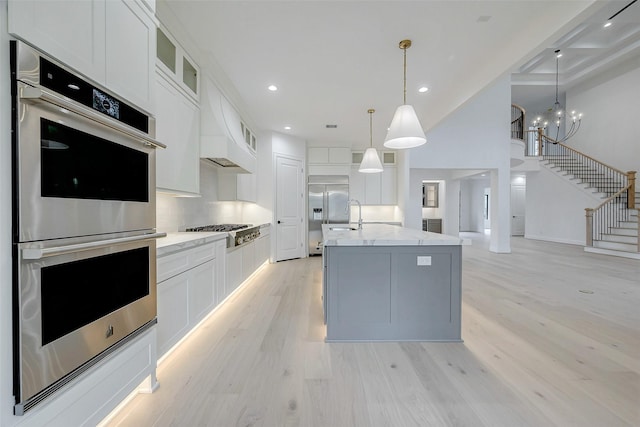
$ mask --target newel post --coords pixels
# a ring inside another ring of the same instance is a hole
[[[626,173],[628,178],[629,188],[627,194],[627,206],[630,210],[635,208],[635,189],[636,175],[636,171],[630,171]]]
[[[591,247],[593,247],[593,214],[594,210],[591,208],[585,208],[586,220],[586,246]]]
[[[542,156],[543,154],[543,138],[542,140],[543,133],[543,129],[539,127],[537,129],[538,136],[537,140],[538,146],[538,156]]]

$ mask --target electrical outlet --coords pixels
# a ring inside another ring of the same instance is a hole
[[[428,266],[432,265],[432,263],[431,256],[418,256],[417,259],[417,265],[420,266]]]

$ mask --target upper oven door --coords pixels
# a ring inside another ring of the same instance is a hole
[[[47,91],[18,82],[16,154],[18,241],[22,242],[150,229],[155,228],[155,198],[150,192],[155,190],[155,146],[121,128],[120,122],[110,126],[109,117],[94,119],[93,112],[62,97],[47,99]],[[63,101],[65,106],[55,103],[56,99]]]

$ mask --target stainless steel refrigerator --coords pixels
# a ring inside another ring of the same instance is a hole
[[[315,255],[322,254],[322,224],[344,224],[349,222],[350,213],[349,204],[349,179],[348,175],[309,175],[308,180],[308,235],[309,255]]]

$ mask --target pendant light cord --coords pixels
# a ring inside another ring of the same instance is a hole
[[[558,50],[555,51],[556,55],[556,98],[555,100],[557,105],[558,103],[558,95],[559,75],[559,57],[558,55],[560,51]]]
[[[369,109],[368,112],[370,116],[370,147],[373,148],[372,141],[372,114],[376,111],[373,109]]]
[[[403,66],[404,70],[403,77],[403,104],[407,105],[406,104],[406,96],[407,92],[406,87],[406,72],[407,68],[406,55],[406,48],[403,49],[404,56],[404,61]]]

